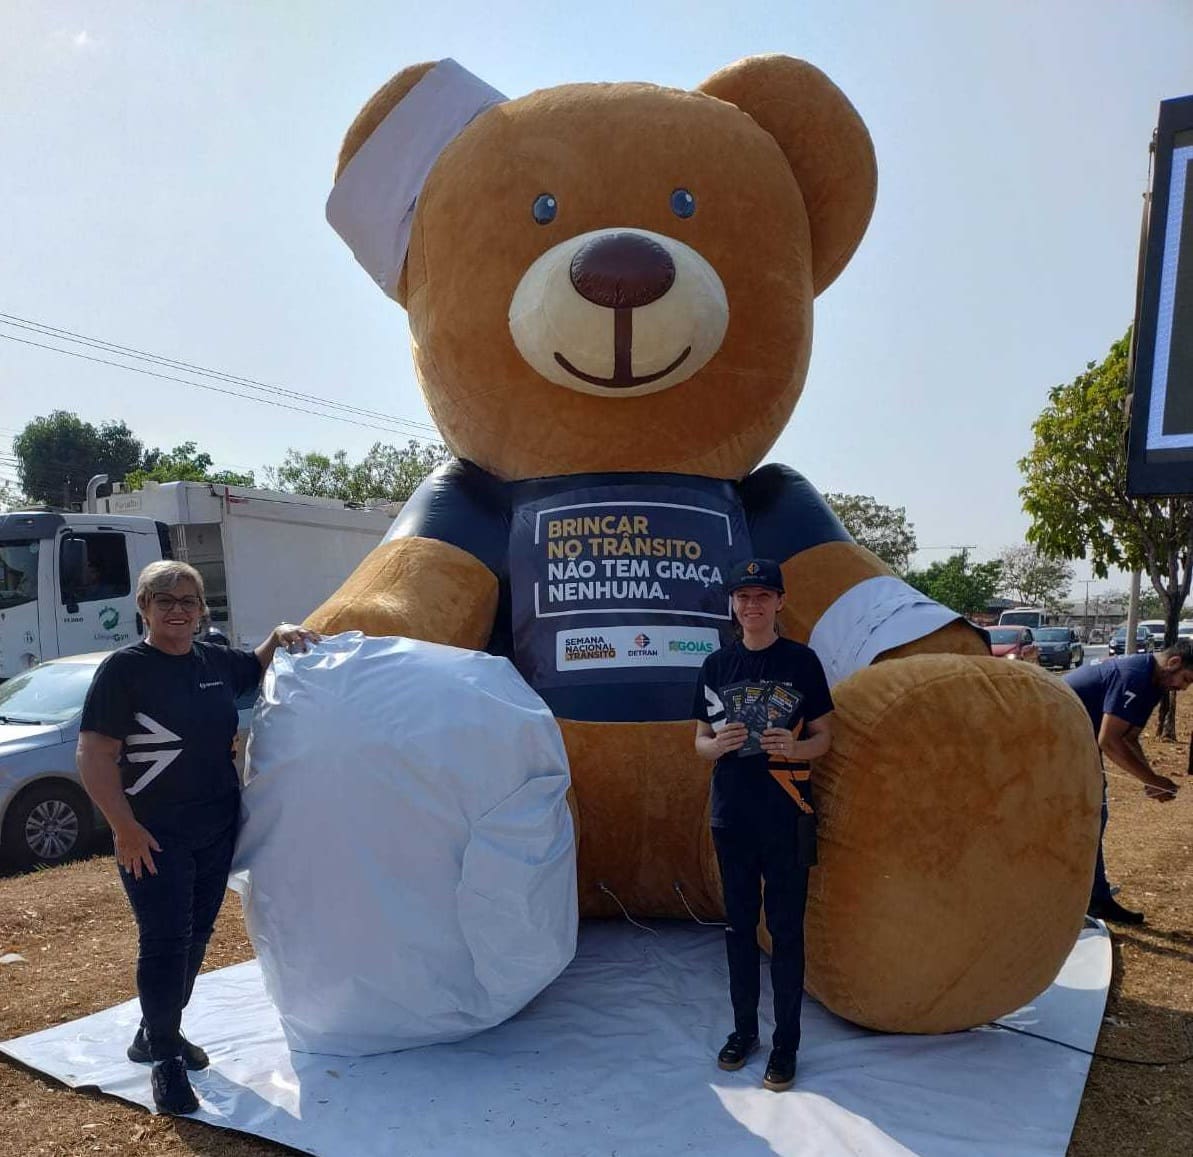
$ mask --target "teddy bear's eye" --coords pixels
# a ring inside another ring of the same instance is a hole
[[[547,224],[555,219],[558,209],[556,198],[551,193],[543,193],[536,198],[532,207],[532,214],[536,222],[541,225]]]
[[[670,207],[676,216],[682,218],[689,218],[695,213],[696,205],[694,196],[688,189],[680,187],[674,190],[670,198]]]

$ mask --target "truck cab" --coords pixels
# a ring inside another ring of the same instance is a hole
[[[86,652],[110,650],[141,638],[144,627],[135,605],[135,578],[148,563],[169,555],[168,530],[149,519],[101,515],[25,512],[0,515],[0,680],[13,677],[45,659]]]

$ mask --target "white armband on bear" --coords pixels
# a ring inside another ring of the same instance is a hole
[[[956,612],[930,599],[901,580],[887,575],[865,580],[846,591],[828,607],[812,629],[809,644],[822,663],[830,688],[873,661],[881,653],[925,636],[960,618]]]
[[[387,294],[393,292],[405,261],[417,198],[440,153],[478,114],[508,98],[448,58],[437,62],[390,111],[350,159],[332,189],[326,208],[327,220],[351,248],[357,260]]]

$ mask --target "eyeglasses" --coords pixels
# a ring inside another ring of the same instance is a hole
[[[162,593],[157,593],[152,595],[150,600],[156,609],[167,612],[179,608],[189,614],[198,611],[203,605],[202,600],[196,596],[189,596],[175,597],[171,595]]]

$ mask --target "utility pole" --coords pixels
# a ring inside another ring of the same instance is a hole
[[[1141,574],[1140,570],[1134,570],[1131,575],[1130,596],[1124,650],[1124,654],[1133,654],[1136,650],[1136,633],[1138,621],[1138,617],[1141,581]]]

